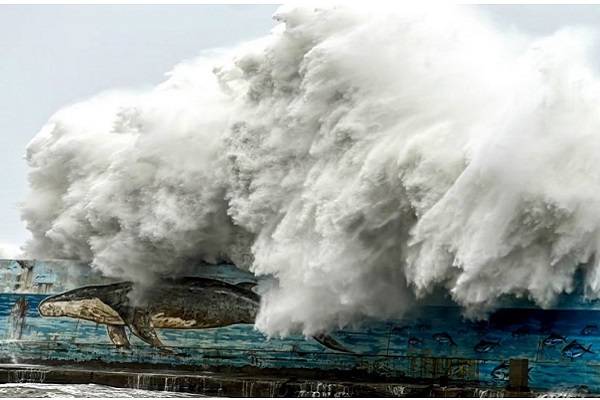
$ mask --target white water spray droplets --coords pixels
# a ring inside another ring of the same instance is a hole
[[[268,335],[284,335],[297,330],[308,335],[371,317],[384,318],[401,315],[415,299],[443,286],[470,316],[484,315],[502,295],[528,296],[543,306],[550,306],[560,293],[572,290],[574,271],[586,262],[590,296],[600,292],[600,271],[595,257],[600,241],[600,169],[595,165],[600,149],[600,82],[587,59],[595,39],[592,32],[568,29],[541,39],[500,32],[469,7],[438,10],[398,9],[363,12],[343,6],[316,9],[284,7],[275,14],[280,25],[265,39],[176,67],[167,81],[149,93],[109,93],[59,111],[30,144],[28,154],[32,190],[22,212],[34,237],[27,250],[35,257],[86,258],[108,274],[150,283],[159,273],[184,274],[192,261],[228,259],[261,275],[273,275],[277,281],[265,291],[256,326]]]

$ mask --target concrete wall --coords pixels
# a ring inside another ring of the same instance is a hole
[[[565,388],[578,388],[583,384],[596,393],[600,390],[600,355],[593,350],[600,347],[600,333],[595,321],[600,321],[600,312],[594,303],[584,303],[576,295],[564,299],[557,309],[540,310],[525,303],[515,303],[497,311],[485,322],[474,322],[463,319],[459,309],[446,300],[431,303],[400,320],[368,323],[359,328],[333,332],[332,336],[355,354],[334,351],[309,338],[298,336],[268,340],[246,323],[210,329],[160,329],[159,338],[173,351],[165,351],[148,345],[128,332],[131,348],[117,348],[108,337],[105,325],[70,317],[41,317],[36,306],[47,296],[87,285],[112,282],[91,271],[87,265],[64,261],[2,260],[0,264],[0,358],[5,362],[79,363],[88,364],[140,365],[198,370],[239,368],[272,373],[287,369],[328,371],[341,376],[413,382],[431,379],[446,381],[473,382],[484,385],[505,386],[509,378],[508,361],[513,358],[529,359],[529,385],[535,388],[546,389],[556,388],[558,381]],[[201,275],[233,283],[252,280],[253,276],[228,265],[199,268]]]

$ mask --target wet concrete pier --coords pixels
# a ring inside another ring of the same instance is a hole
[[[321,379],[292,376],[275,376],[255,375],[239,372],[213,372],[203,371],[196,373],[185,371],[155,370],[92,368],[75,365],[68,366],[21,364],[0,364],[0,383],[19,383],[98,384],[116,387],[162,391],[175,391],[193,393],[204,396],[235,397],[514,397],[521,397],[535,395],[531,392],[510,392],[500,388],[478,387],[474,385],[461,386],[443,385],[437,383],[421,384],[413,383],[373,382],[350,380]]]

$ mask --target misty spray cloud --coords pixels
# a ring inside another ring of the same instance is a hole
[[[600,82],[588,59],[595,33],[567,28],[543,39],[503,33],[470,8],[362,10],[341,6],[320,8],[282,7],[274,16],[280,23],[268,37],[224,51],[207,53],[196,60],[178,65],[164,83],[146,92],[109,92],[58,111],[28,146],[31,191],[22,212],[34,239],[25,246],[30,256],[89,260],[106,274],[149,284],[162,274],[184,275],[195,262],[227,260],[260,275],[274,276],[274,284],[265,289],[256,327],[270,336],[302,331],[307,335],[370,318],[399,317],[415,300],[441,287],[472,316],[485,315],[502,295],[526,296],[542,306],[550,306],[560,293],[572,290],[575,271],[583,267],[590,296],[600,291],[600,274],[595,255],[600,244],[600,170],[595,163],[600,152]]]

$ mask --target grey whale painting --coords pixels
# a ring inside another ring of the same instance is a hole
[[[100,362],[118,365],[144,363],[150,365],[206,369],[223,367],[269,369],[301,368],[342,371],[387,379],[445,379],[458,382],[476,382],[480,385],[495,387],[506,386],[508,378],[508,360],[512,358],[528,358],[530,367],[529,375],[531,388],[554,389],[559,376],[564,389],[580,388],[583,383],[590,392],[600,392],[600,334],[596,328],[600,315],[600,304],[587,302],[579,295],[564,296],[554,309],[543,310],[532,306],[525,301],[509,301],[483,322],[464,319],[460,308],[446,300],[430,301],[397,320],[370,321],[313,338],[306,338],[300,334],[268,339],[252,326],[261,299],[253,287],[257,281],[253,275],[226,264],[199,267],[197,276],[165,281],[138,299],[132,295],[132,283],[111,280],[100,276],[86,265],[68,261],[0,260],[0,274],[5,278],[0,300],[0,359],[24,362],[64,362],[77,363]]]
[[[216,328],[238,324],[254,324],[260,302],[260,296],[250,289],[256,284],[249,282],[244,282],[234,285],[214,279],[189,277],[175,280],[167,280],[145,290],[137,305],[131,300],[130,295],[135,285],[131,282],[122,282],[104,285],[86,286],[46,298],[38,306],[39,314],[45,317],[68,317],[86,320],[106,325],[109,337],[117,347],[130,347],[125,327],[141,340],[155,347],[165,348],[154,328],[187,329],[197,329]],[[314,338],[325,346],[336,351],[350,352],[329,335],[321,334]]]

